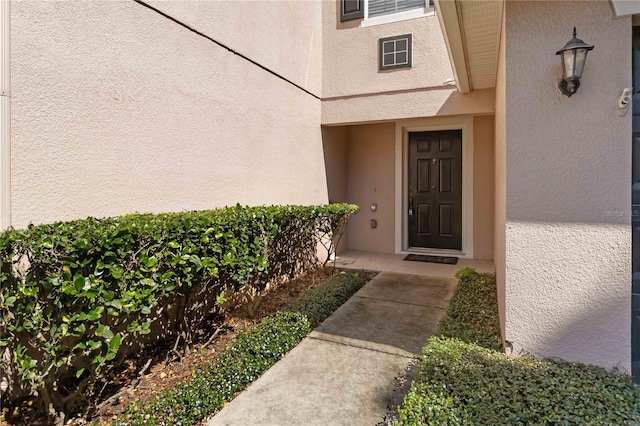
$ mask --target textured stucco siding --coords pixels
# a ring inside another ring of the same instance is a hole
[[[512,345],[515,353],[526,352],[630,370],[630,320],[631,232],[629,215],[631,171],[631,116],[618,117],[615,106],[622,89],[631,85],[631,18],[611,19],[611,10],[607,2],[506,2],[505,114],[506,144],[504,179],[505,187],[505,256],[504,267],[505,299],[505,337]],[[561,73],[560,62],[554,54],[570,37],[573,26],[577,26],[579,37],[597,46],[588,56],[580,91],[569,99],[557,91],[556,85]],[[502,141],[502,132],[499,128],[497,140]]]
[[[395,187],[396,172],[395,147],[395,122],[347,126],[324,127],[323,132],[330,198],[339,198],[346,187],[346,201],[361,206],[361,212],[350,220],[347,235],[348,249],[385,253],[395,253],[395,204],[396,200]],[[473,118],[473,159],[474,163],[473,174],[474,195],[473,228],[474,259],[493,259],[493,226],[494,218],[493,191],[494,121],[493,116],[479,116]],[[429,119],[429,124],[436,125],[443,122],[438,118]],[[371,212],[370,207],[372,203],[377,203],[377,212]],[[371,228],[371,219],[377,220],[377,228]]]
[[[322,140],[326,173],[326,178],[329,203],[336,203],[347,202],[347,172],[348,150],[348,127],[340,126],[322,127]],[[347,236],[345,232],[340,238],[336,252],[339,254],[347,248]]]
[[[321,96],[322,76],[322,1],[318,0],[190,0],[186,1],[166,0],[150,0],[149,4],[260,63],[317,95]]]
[[[436,15],[372,26],[362,26],[362,19],[340,23],[338,1],[327,0],[323,2],[323,25],[322,44],[323,50],[322,77],[322,125],[340,125],[439,116],[494,114],[494,97],[492,89],[476,91],[465,95],[459,93],[454,84],[444,85],[445,81],[454,78],[439,21]],[[378,39],[403,34],[412,34],[412,68],[379,71]]]
[[[323,72],[323,98],[390,91],[442,86],[445,81],[453,76],[444,40],[437,17],[435,15],[409,20],[367,27],[360,27],[360,20],[340,23],[338,6],[339,1],[323,1]],[[378,72],[378,38],[412,33],[413,43],[413,67],[389,71]]]
[[[19,1],[12,4],[12,213],[14,226],[93,216],[110,216],[136,211],[153,212],[212,208],[231,204],[322,203],[328,201],[320,126],[320,101],[158,14],[133,2]],[[318,57],[322,46],[315,42],[311,56],[308,44],[285,38],[280,21],[270,20],[274,33],[269,49],[287,51],[290,56]],[[308,35],[320,26],[320,3],[312,2],[319,12],[301,17],[293,28],[308,26]],[[310,73],[307,81],[309,89],[319,88],[319,77]],[[222,7],[205,1],[198,6],[204,17],[207,7]],[[301,64],[289,77],[302,82]],[[266,32],[263,27],[255,33],[247,32],[248,40]]]
[[[505,314],[505,242],[506,220],[506,67],[505,16],[503,12],[501,37],[499,51],[495,95],[495,132],[494,183],[494,262],[496,270],[497,291],[499,315],[502,334],[504,338]]]
[[[487,89],[475,91],[468,94],[461,94],[455,87],[447,86],[442,88],[384,93],[368,96],[341,97],[330,99],[324,99],[322,103],[322,124],[327,125],[347,124],[368,122],[384,120],[398,120],[410,118],[439,117],[461,115],[485,115],[494,113],[494,89]]]
[[[350,219],[347,233],[348,249],[385,253],[394,253],[395,211],[395,194],[394,189],[395,165],[394,161],[395,127],[394,123],[349,126],[347,173],[347,200],[362,207],[360,213]],[[377,203],[377,212],[371,212],[370,207],[372,203]],[[377,220],[377,228],[373,229],[370,224],[372,219]]]
[[[473,118],[473,143],[474,147],[473,152],[474,171],[473,182],[473,228],[474,234],[473,249],[473,258],[478,259],[493,259],[494,231],[494,116],[479,116]]]

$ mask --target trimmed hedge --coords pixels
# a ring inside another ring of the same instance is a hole
[[[640,394],[627,376],[609,372],[601,368],[573,363],[559,362],[529,357],[507,357],[502,353],[450,338],[433,337],[425,348],[419,363],[419,372],[399,412],[401,425],[626,425],[637,425],[640,421]]]
[[[628,376],[610,372],[598,367],[530,357],[508,357],[503,353],[499,335],[495,278],[489,274],[482,274],[467,268],[458,272],[459,285],[439,328],[441,335],[430,339],[419,360],[419,372],[399,409],[399,426],[420,425],[585,425],[640,425],[640,394]]]
[[[148,402],[135,402],[120,419],[113,422],[114,426],[146,426],[165,425],[186,426],[195,424],[220,410],[226,402],[231,400],[235,394],[257,378],[300,342],[311,330],[318,323],[325,319],[368,281],[367,275],[357,274],[339,274],[320,287],[303,294],[291,307],[292,312],[283,311],[265,319],[255,326],[239,333],[235,339],[227,346],[213,362],[207,364],[194,373],[193,379],[180,385],[177,389],[168,390]]]
[[[327,260],[333,249],[332,241],[340,234],[349,216],[359,210],[355,205],[335,204],[324,206],[231,207],[217,210],[161,214],[136,214],[113,218],[80,220],[28,227],[24,230],[9,230],[0,234],[0,305],[5,307],[0,314],[1,340],[0,370],[11,387],[2,399],[15,398],[26,393],[38,396],[40,405],[70,414],[76,412],[78,403],[92,384],[122,362],[127,354],[163,339],[180,339],[183,345],[191,341],[191,333],[203,319],[216,312],[216,297],[227,288],[250,287],[260,291],[270,280],[285,275],[291,276],[318,263],[317,248],[322,241],[327,245]]]
[[[193,379],[181,385],[177,389],[166,391],[150,402],[140,402],[130,407],[121,420],[114,421],[114,425],[122,426],[127,425],[192,425],[218,410],[238,392],[258,377],[298,343],[311,329],[309,323],[304,316],[298,313],[283,312],[265,319],[259,324],[238,334],[236,338],[226,349],[221,352],[216,361],[203,367],[195,373]]]
[[[445,315],[438,325],[438,334],[445,337],[457,338],[469,343],[475,343],[481,346],[499,351],[503,349],[497,302],[497,291],[495,274],[479,273],[471,268],[463,268],[456,273],[458,284],[454,294],[448,305]]]
[[[302,294],[288,309],[294,312],[298,312],[304,315],[309,321],[312,328],[316,327],[363,286],[369,280],[367,275],[358,273],[354,274],[341,273],[322,286],[312,289]]]

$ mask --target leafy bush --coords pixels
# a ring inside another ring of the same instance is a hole
[[[265,319],[257,325],[240,333],[220,354],[214,362],[207,364],[195,373],[193,378],[176,389],[166,391],[149,402],[139,402],[132,405],[121,419],[115,421],[113,426],[140,426],[171,425],[182,426],[193,425],[222,408],[225,402],[231,400],[235,393],[243,389],[281,358],[309,333],[314,326],[332,313],[366,282],[367,278],[360,274],[342,274],[333,278],[323,285],[300,296],[290,309],[295,312],[283,311]],[[313,316],[313,321],[306,317],[307,313]]]
[[[192,425],[221,408],[225,401],[231,400],[235,393],[241,390],[295,346],[311,330],[308,320],[300,313],[281,312],[272,317],[268,317],[259,324],[245,331],[239,333],[235,340],[221,353],[216,360],[198,371],[191,380],[181,385],[177,389],[165,391],[150,403],[138,403],[129,408],[123,419],[116,421],[114,425]]]
[[[497,302],[497,292],[495,275],[486,273],[479,273],[471,268],[463,268],[455,274],[459,284],[448,306],[445,315],[438,327],[438,334],[447,337],[457,338],[469,343],[474,343],[487,348],[498,350],[502,350],[503,346],[502,342]]]
[[[312,289],[307,292],[302,294],[288,309],[294,312],[298,312],[306,316],[314,329],[317,326],[327,317],[352,296],[356,292],[365,285],[369,278],[364,274],[356,273],[352,274],[342,273],[320,287]]]
[[[9,230],[0,234],[0,305],[6,308],[1,311],[0,370],[10,385],[8,394],[15,399],[24,391],[38,396],[43,407],[71,413],[90,385],[122,362],[126,355],[145,345],[154,344],[160,339],[174,338],[187,345],[199,322],[216,311],[216,297],[226,288],[250,287],[260,290],[271,280],[281,275],[293,275],[317,263],[317,248],[319,241],[327,244],[327,260],[331,253],[333,237],[340,234],[349,216],[357,211],[357,205],[336,204],[327,206],[233,207],[218,210],[160,214],[136,214],[113,218],[81,220],[34,226],[24,230]]]
[[[470,268],[465,268],[457,273],[459,285],[439,326],[440,335],[430,339],[419,360],[419,372],[399,409],[399,425],[530,425],[613,425],[640,424],[640,394],[628,377],[593,366],[526,357],[511,358],[503,354],[499,331],[495,277],[490,274],[481,274]]]
[[[424,349],[420,364],[418,376],[400,410],[400,425],[586,425],[627,425],[640,423],[640,394],[627,376],[611,373],[598,367],[526,357],[507,357],[502,353],[454,339],[433,337]]]

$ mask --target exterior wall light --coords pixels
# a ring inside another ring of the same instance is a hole
[[[592,50],[594,46],[587,44],[576,36],[576,29],[574,26],[573,33],[573,38],[560,50],[556,52],[556,55],[561,55],[561,59],[563,76],[562,80],[558,84],[560,91],[565,95],[569,97],[576,93],[580,85],[580,81],[584,68],[588,51]]]

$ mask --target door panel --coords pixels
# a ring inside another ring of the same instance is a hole
[[[431,178],[430,174],[431,166],[431,160],[427,159],[417,159],[418,174],[417,181],[418,193],[426,193],[430,192],[430,186]]]
[[[462,131],[411,132],[409,136],[409,179],[408,183],[409,199],[408,226],[409,247],[415,247],[462,250]]]
[[[422,203],[418,205],[418,233],[425,235],[430,235],[431,231],[430,230],[430,215],[431,205]]]
[[[450,204],[440,204],[440,235],[445,236],[453,236],[453,223],[455,219],[453,211],[453,206]]]

